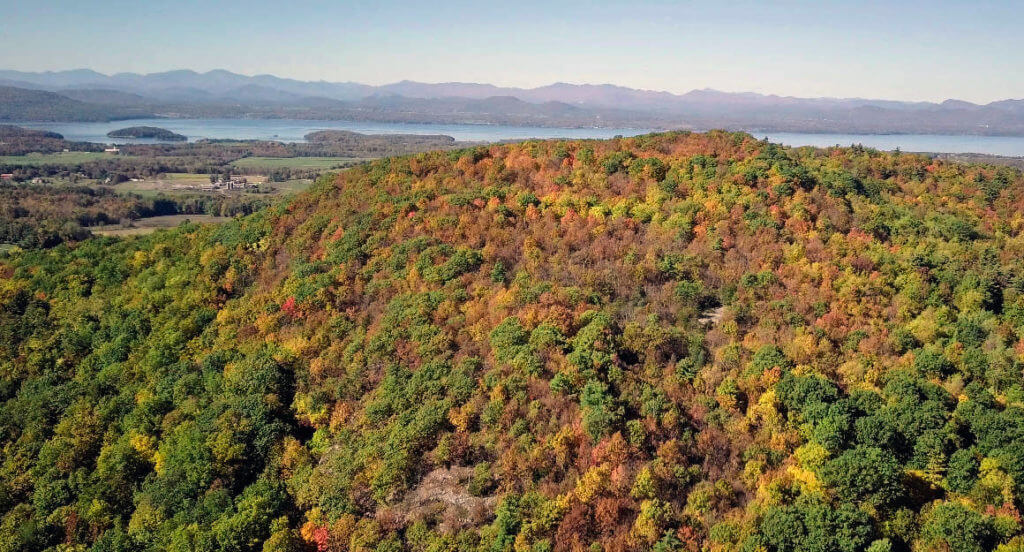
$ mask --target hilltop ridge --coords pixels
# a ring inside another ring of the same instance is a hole
[[[105,239],[0,255],[0,515],[0,544],[13,550],[92,545],[98,550],[201,550],[752,551],[1012,550],[1024,541],[1020,512],[1024,489],[1024,267],[1024,177],[1019,170],[857,148],[786,148],[736,132],[658,134],[602,141],[530,141],[380,159],[325,178],[290,201],[216,227],[193,225],[124,241]]]

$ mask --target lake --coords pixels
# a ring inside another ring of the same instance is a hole
[[[442,134],[451,136],[460,141],[494,141],[533,138],[610,138],[617,135],[629,136],[651,132],[649,129],[605,128],[565,128],[462,124],[427,124],[271,119],[145,119],[139,120],[93,123],[15,123],[28,128],[43,129],[60,133],[69,140],[108,143],[152,143],[152,140],[114,140],[105,135],[109,131],[130,126],[157,126],[188,137],[192,141],[203,138],[220,139],[253,139],[292,142],[303,141],[306,134],[318,130],[346,130],[369,134]],[[1010,156],[1024,156],[1024,137],[923,135],[919,134],[892,135],[781,133],[751,132],[758,137],[793,146],[825,146],[858,144],[884,150],[900,149],[909,152],[977,153]]]
[[[793,146],[808,146],[825,147],[837,145],[846,146],[858,144],[881,150],[893,150],[897,148],[907,152],[964,153],[976,153],[1016,157],[1024,156],[1024,137],[1016,136],[930,135],[917,134],[895,135],[846,134],[771,133],[759,133],[750,133],[760,138],[767,137],[770,141]]]
[[[534,138],[610,138],[618,135],[629,136],[648,133],[650,129],[523,127],[516,126],[471,124],[429,124],[273,119],[142,119],[137,120],[91,123],[70,122],[66,123],[13,123],[23,127],[48,130],[60,133],[68,140],[107,143],[154,143],[154,140],[130,140],[109,138],[105,135],[110,131],[131,126],[157,126],[188,137],[191,142],[200,139],[276,140],[286,142],[302,142],[306,134],[320,130],[344,130],[367,134],[441,134],[451,136],[460,141],[495,141]]]

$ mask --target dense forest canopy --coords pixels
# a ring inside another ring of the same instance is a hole
[[[87,122],[142,118],[153,116],[152,111],[139,107],[124,107],[79,101],[54,92],[0,85],[0,121],[83,121]]]
[[[860,148],[790,149],[737,133],[661,134],[606,141],[535,141],[383,159],[342,172],[286,203],[216,227],[191,225],[126,241],[99,238],[0,257],[0,550],[621,551],[794,551],[1021,550],[1024,488],[1024,176],[1012,168],[961,164]]]
[[[15,125],[0,124],[0,155],[21,155],[32,152],[54,152],[66,150],[79,151],[103,151],[103,145],[83,142],[66,141],[60,133],[41,130],[23,128]]]
[[[187,137],[173,132],[163,128],[150,126],[134,126],[113,130],[107,133],[108,137],[116,138],[139,139],[154,139],[162,141],[177,142],[187,141]]]
[[[41,130],[29,129],[13,125],[0,124],[0,140],[4,140],[24,138],[30,138],[49,139],[62,140],[65,138],[61,134],[54,132]]]
[[[138,219],[157,216],[183,214],[204,214],[218,216],[234,216],[252,213],[272,203],[271,199],[257,196],[205,195],[189,194],[174,196],[159,194],[152,197],[143,197],[137,194],[119,194],[110,186],[57,186],[46,184],[12,185],[0,183],[0,246],[17,246],[21,248],[47,248],[66,242],[73,242],[89,238],[91,234],[89,227],[112,224],[128,224]]]

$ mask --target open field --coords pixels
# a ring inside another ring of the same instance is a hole
[[[78,187],[97,187],[110,188],[110,184],[105,184],[100,180],[78,175],[67,176],[65,175],[54,175],[31,180],[27,182],[23,182],[20,184],[43,185],[55,188]]]
[[[105,159],[112,159],[117,157],[113,154],[98,152],[62,152],[60,153],[48,153],[44,154],[36,153],[14,156],[0,156],[0,164],[30,166],[55,165],[72,165]]]
[[[198,193],[200,190],[183,189],[179,187],[209,185],[209,175],[205,174],[175,173],[165,173],[156,177],[120,183],[115,187],[119,192],[134,193],[146,197],[162,193],[166,194],[185,193]],[[261,182],[260,177],[251,177],[254,181]]]
[[[288,195],[303,191],[309,187],[313,183],[313,179],[294,179],[282,182],[270,182],[269,185],[275,188],[274,195]]]
[[[173,228],[186,221],[205,224],[216,224],[231,220],[231,217],[224,217],[209,215],[189,214],[191,215],[169,215],[146,218],[134,220],[131,227],[125,227],[121,225],[111,225],[92,227],[88,229],[94,234],[108,236],[128,236],[149,234],[159,229]]]
[[[232,161],[231,166],[242,168],[273,169],[279,168],[319,170],[325,170],[339,167],[346,164],[366,160],[362,158],[334,157],[294,157],[286,158],[264,157],[246,157]]]
[[[275,190],[269,194],[250,191],[234,191],[228,192],[203,190],[197,189],[201,186],[209,184],[209,175],[205,174],[177,173],[165,173],[156,177],[133,181],[124,182],[115,186],[116,190],[123,193],[131,193],[146,197],[152,197],[160,194],[172,196],[177,195],[219,195],[226,194],[244,196],[288,195],[307,189],[311,184],[313,179],[295,179],[282,182],[268,182],[267,177],[259,175],[250,175],[244,176],[249,182],[258,184],[262,187],[270,186]]]
[[[159,176],[124,182],[114,185],[106,184],[98,180],[82,177],[51,176],[40,178],[38,183],[55,187],[82,186],[110,188],[121,194],[133,194],[150,199],[159,195],[172,196],[220,195],[226,193],[242,196],[287,196],[307,189],[315,180],[308,178],[300,178],[279,182],[269,182],[266,176],[258,175],[245,175],[248,181],[258,184],[263,188],[274,188],[270,193],[257,193],[253,191],[235,191],[229,192],[202,190],[198,188],[209,183],[209,174],[176,173],[164,173]]]

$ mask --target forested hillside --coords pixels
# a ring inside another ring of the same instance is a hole
[[[103,105],[78,101],[53,92],[0,85],[0,121],[104,121],[152,116],[152,113],[142,108],[128,108],[111,105]]]
[[[955,551],[1024,549],[1020,510],[1024,496],[1024,178],[1019,171],[862,149],[789,149],[733,133],[663,134],[607,141],[536,141],[378,160],[343,172],[282,205],[215,227],[190,226],[124,241],[102,238],[0,256],[0,550],[455,551]]]

